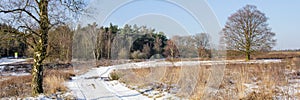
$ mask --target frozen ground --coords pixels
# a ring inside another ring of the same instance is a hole
[[[26,59],[11,59],[5,58],[1,58],[0,61],[0,66],[6,64],[12,64],[13,63],[26,61]]]
[[[20,62],[23,62],[27,60],[28,59],[15,59],[1,58],[0,61],[0,75],[5,76],[19,76],[30,75],[30,73],[15,73],[17,72],[9,73],[2,73],[3,70],[5,66],[3,65],[16,63]],[[9,66],[12,67],[14,66]]]
[[[142,68],[153,67],[170,66],[174,66],[197,65],[201,64],[205,65],[209,65],[223,63],[221,64],[230,63],[273,63],[280,62],[282,61],[277,59],[274,59],[270,60],[255,60],[247,62],[241,60],[237,60],[215,61],[189,61],[175,62],[155,61],[151,61],[134,63],[130,63],[105,67],[95,68],[90,70],[86,73],[82,75],[74,77],[73,77],[72,81],[67,82],[66,84],[70,90],[71,90],[73,95],[78,99],[93,99],[114,100],[118,99],[133,100],[145,100],[149,99],[151,100],[154,98],[147,98],[149,97],[143,95],[137,91],[127,88],[125,84],[120,83],[117,81],[104,81],[103,78],[108,78],[110,72],[111,72],[115,69],[121,69]],[[164,99],[172,97],[171,95],[166,94],[160,98],[158,99]]]

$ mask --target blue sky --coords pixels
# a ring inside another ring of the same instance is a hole
[[[294,1],[266,0],[198,0],[189,0],[189,2],[181,0],[174,0],[177,3],[172,2],[173,0],[169,0],[171,2],[167,2],[162,0],[142,0],[131,2],[127,0],[118,0],[118,3],[114,0],[91,0],[89,6],[88,4],[88,9],[92,9],[95,14],[93,14],[93,18],[89,18],[85,17],[81,18],[81,23],[84,24],[89,23],[96,22],[101,25],[107,26],[110,22],[117,25],[122,26],[125,24],[131,24],[146,25],[149,27],[154,28],[158,31],[163,31],[170,37],[173,35],[187,35],[204,32],[211,33],[212,36],[216,36],[217,34],[225,24],[229,16],[234,13],[239,9],[248,4],[256,5],[258,9],[265,13],[269,19],[268,21],[269,25],[276,34],[277,44],[274,49],[300,49],[300,37],[298,25],[300,22],[300,12],[299,14],[300,6],[300,1],[292,0]]]

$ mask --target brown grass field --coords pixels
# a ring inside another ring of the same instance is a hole
[[[282,62],[276,63],[269,63],[261,64],[257,63],[251,64],[236,64],[232,63],[227,65],[225,70],[223,80],[216,94],[209,98],[215,100],[228,100],[235,99],[250,100],[289,99],[299,99],[300,95],[300,81],[294,81],[300,79],[300,63],[299,52],[293,52],[289,53],[283,52],[273,52],[263,55],[255,55],[256,59],[272,59],[279,58],[283,59]],[[150,68],[134,69],[123,69],[117,71],[121,77],[119,80],[120,81],[130,86],[147,87],[154,83],[163,84],[167,84],[171,88],[176,84],[181,89],[175,94],[179,97],[187,97],[191,99],[199,100],[204,99],[203,97],[209,75],[211,70],[209,65],[205,65],[203,66],[171,66]],[[195,81],[191,82],[186,81],[189,78]],[[197,84],[195,85],[189,85],[191,84]],[[293,84],[296,87],[292,87]]]

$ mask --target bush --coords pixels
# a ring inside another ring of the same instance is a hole
[[[109,74],[111,75],[109,76],[110,80],[119,80],[120,78],[120,76],[115,70]]]
[[[146,59],[147,58],[147,54],[142,52],[138,50],[136,52],[135,50],[132,54],[131,52],[131,58],[134,59]]]

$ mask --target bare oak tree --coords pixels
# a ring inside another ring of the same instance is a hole
[[[271,28],[268,27],[268,23],[267,22],[268,18],[265,15],[265,14],[258,10],[256,6],[252,5],[246,5],[246,6],[239,10],[235,13],[231,15],[226,23],[225,28],[223,28],[222,33],[223,31],[225,41],[228,49],[241,51],[242,52],[246,55],[246,60],[250,60],[250,56],[254,51],[263,50],[270,50],[274,46],[276,41],[273,37],[275,36],[275,33],[271,32]]]
[[[205,33],[199,33],[194,35],[192,36],[194,37],[192,37],[195,43],[194,43],[196,48],[198,51],[199,58],[200,57],[209,57],[210,53],[209,55],[210,45],[210,39],[209,41],[210,37],[209,34]]]
[[[32,85],[31,83],[32,91],[32,95],[35,96],[39,94],[44,92],[43,89],[43,60],[47,57],[48,35],[49,30],[57,25],[64,24],[68,21],[72,21],[69,16],[75,15],[82,10],[85,5],[84,0],[0,0],[0,9],[1,21],[7,23],[21,31],[23,33],[17,32],[8,32],[10,33],[14,33],[24,38],[24,40],[28,45],[34,49],[34,53],[33,58],[34,58],[34,62],[32,70]]]

